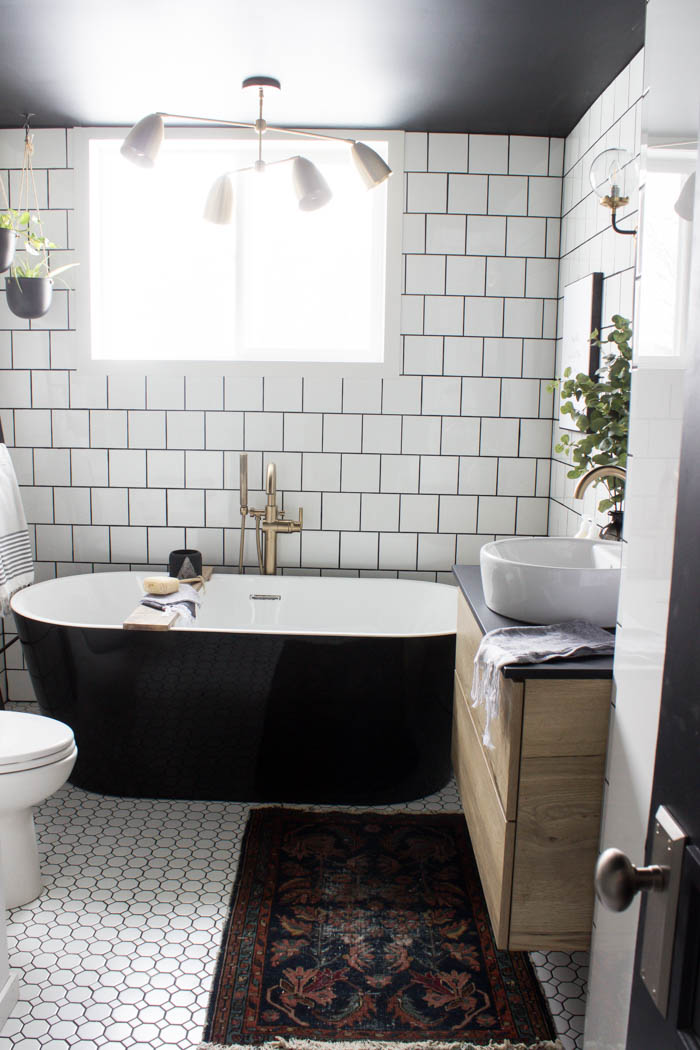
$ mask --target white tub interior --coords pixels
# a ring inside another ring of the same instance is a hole
[[[195,626],[187,630],[365,637],[403,637],[453,634],[456,629],[457,591],[453,586],[427,582],[391,579],[273,576],[215,574],[206,587]],[[78,627],[119,628],[143,597],[142,581],[146,573],[118,572],[75,575],[39,583],[14,595],[12,609],[30,619]],[[254,595],[280,595],[272,599],[258,598]]]

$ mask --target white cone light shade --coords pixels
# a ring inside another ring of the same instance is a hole
[[[145,168],[153,168],[164,136],[164,125],[162,117],[157,112],[142,118],[131,130],[122,145],[120,151],[123,156],[138,166]]]
[[[367,187],[371,189],[381,184],[393,173],[378,153],[362,142],[354,142],[351,148],[351,153],[357,169]]]
[[[218,177],[212,185],[207,197],[203,214],[203,218],[209,222],[220,225],[231,224],[233,216],[233,210],[234,194],[232,181],[227,173]]]
[[[674,205],[675,212],[683,219],[692,223],[694,216],[694,201],[696,185],[696,173],[692,172],[685,181],[678,198]]]
[[[331,190],[320,171],[311,161],[303,157],[299,156],[294,159],[293,170],[293,183],[301,211],[311,211],[321,208],[329,202],[332,196]]]

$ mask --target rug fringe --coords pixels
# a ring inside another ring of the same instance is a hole
[[[362,1040],[346,1041],[323,1041],[277,1038],[271,1041],[260,1044],[219,1044],[204,1042],[200,1044],[199,1050],[563,1050],[561,1042],[548,1040],[525,1044],[521,1043],[503,1042],[483,1044],[476,1044],[469,1042],[445,1042],[437,1041],[399,1042]]]

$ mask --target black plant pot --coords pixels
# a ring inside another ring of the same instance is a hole
[[[10,266],[14,259],[17,239],[17,235],[14,230],[4,228],[0,230],[0,272],[6,271]]]
[[[11,276],[5,279],[7,304],[12,313],[23,319],[36,319],[46,314],[51,306],[53,287],[53,281],[47,277],[28,278]]]

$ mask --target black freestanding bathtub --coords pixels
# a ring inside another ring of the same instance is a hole
[[[166,632],[126,631],[120,626],[143,595],[138,573],[103,573],[62,578],[37,584],[15,595],[12,606],[41,712],[70,724],[79,747],[71,782],[88,790],[122,796],[356,804],[377,804],[411,800],[439,789],[449,779],[452,693],[457,593],[448,585],[402,580],[216,575],[207,585],[195,626]]]

